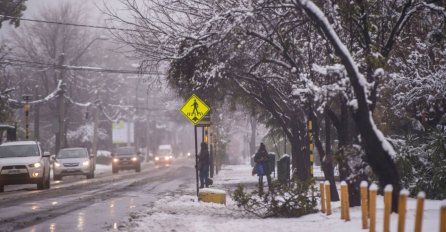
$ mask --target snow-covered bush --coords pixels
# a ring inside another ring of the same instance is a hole
[[[412,135],[405,138],[393,139],[392,141],[398,152],[396,158],[403,186],[409,190],[411,194],[415,196],[420,190],[426,192],[427,198],[434,199],[446,199],[446,132],[438,130],[435,130],[429,133],[424,133],[416,135]]]
[[[232,193],[232,197],[239,207],[246,211],[262,218],[275,217],[298,217],[317,212],[317,203],[316,199],[317,195],[315,186],[313,181],[302,182],[296,179],[292,181],[289,185],[281,183],[277,181],[273,181],[271,190],[260,197],[257,190],[250,192],[246,191],[243,185],[239,185],[236,190]]]

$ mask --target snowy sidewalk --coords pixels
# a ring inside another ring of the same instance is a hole
[[[224,166],[219,174],[215,176],[213,188],[224,189],[227,193],[227,205],[198,202],[195,193],[195,183],[191,183],[189,187],[181,193],[174,193],[166,196],[157,202],[145,212],[136,212],[132,214],[126,227],[121,229],[125,231],[162,231],[201,232],[215,231],[219,232],[236,231],[272,231],[276,232],[295,231],[303,232],[328,231],[335,232],[368,231],[361,229],[361,218],[360,207],[350,208],[351,221],[347,222],[340,220],[339,202],[332,203],[333,214],[329,216],[321,213],[317,213],[297,218],[276,218],[262,219],[246,214],[238,209],[235,203],[230,197],[230,193],[236,185],[240,183],[254,186],[257,181],[257,176],[251,176],[251,167],[247,165],[238,165],[236,166]],[[439,231],[439,215],[440,201],[426,200],[422,232],[434,232]],[[406,220],[406,231],[413,231],[415,211],[415,199],[409,199]],[[377,231],[382,231],[383,205],[383,197],[377,197]],[[396,231],[398,214],[392,214],[391,223],[391,231]]]

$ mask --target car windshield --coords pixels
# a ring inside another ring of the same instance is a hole
[[[171,153],[172,153],[170,149],[159,149],[159,154],[162,155],[171,155]]]
[[[85,150],[81,149],[69,149],[65,150],[60,150],[58,154],[57,158],[61,159],[76,158],[83,158],[87,157]]]
[[[28,144],[30,145],[16,145],[4,146],[0,146],[0,158],[18,157],[22,157],[39,156],[39,154],[38,149],[36,145]]]
[[[119,147],[121,148],[117,148],[116,153],[118,155],[130,155],[134,154],[135,149],[132,147]]]

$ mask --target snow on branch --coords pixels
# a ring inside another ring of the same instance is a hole
[[[54,99],[60,94],[61,94],[62,88],[61,89],[62,81],[59,81],[57,86],[50,94],[45,97],[44,98],[32,101],[26,101],[18,100],[10,98],[7,96],[0,95],[0,99],[6,99],[7,103],[11,106],[15,108],[23,107],[25,104],[34,105],[43,104],[48,102]]]

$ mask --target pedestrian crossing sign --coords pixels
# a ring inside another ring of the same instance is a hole
[[[197,125],[204,116],[209,112],[210,108],[199,98],[194,94],[192,94],[192,95],[186,102],[182,107],[180,110],[186,118],[188,118],[195,125]]]

